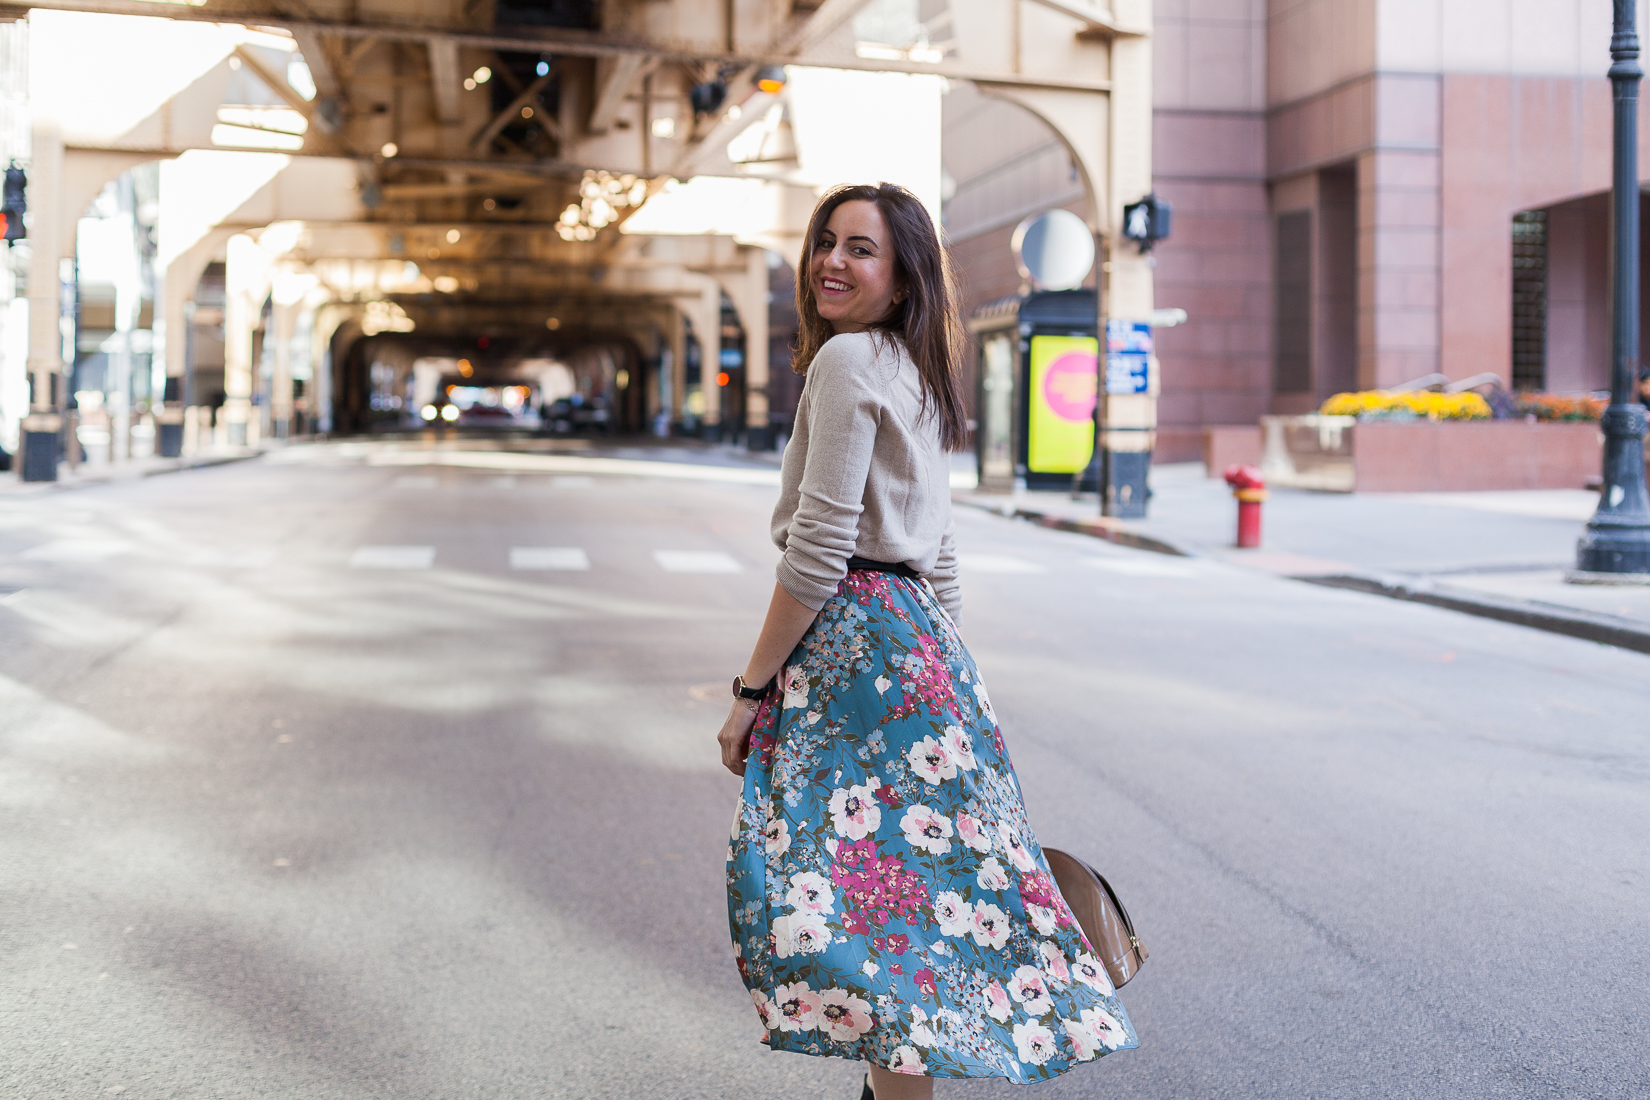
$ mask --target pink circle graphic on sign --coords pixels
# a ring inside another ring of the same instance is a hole
[[[1093,352],[1071,351],[1056,358],[1048,367],[1043,382],[1044,396],[1050,409],[1060,418],[1075,422],[1087,422],[1092,420],[1097,400],[1097,357]]]

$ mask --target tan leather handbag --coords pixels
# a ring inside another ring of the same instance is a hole
[[[1109,883],[1087,863],[1062,850],[1044,847],[1042,851],[1060,891],[1086,937],[1105,967],[1114,987],[1122,987],[1139,969],[1149,954],[1137,936],[1130,917]]]

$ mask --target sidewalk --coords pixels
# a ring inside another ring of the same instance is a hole
[[[1143,520],[1101,519],[1095,497],[1072,501],[1068,493],[1044,492],[1007,495],[958,491],[956,502],[1149,550],[1206,557],[1305,581],[1422,602],[1650,653],[1650,586],[1569,584],[1563,576],[1573,565],[1576,541],[1597,503],[1596,494],[1586,490],[1394,494],[1337,494],[1275,488],[1264,508],[1262,549],[1234,549],[1235,505],[1224,482],[1205,477],[1200,463],[1154,467],[1150,516]]]
[[[261,449],[238,448],[219,450],[178,458],[143,457],[115,462],[80,463],[72,470],[67,463],[59,463],[57,480],[49,482],[24,482],[19,475],[15,462],[11,472],[0,473],[0,496],[39,494],[113,483],[149,476],[207,467],[253,458],[267,452]]]

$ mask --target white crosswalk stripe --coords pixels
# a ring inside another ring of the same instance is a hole
[[[654,550],[653,556],[658,565],[667,572],[701,574],[740,574],[744,569],[739,562],[726,553],[715,551],[680,551]]]
[[[1104,557],[1084,558],[1084,564],[1094,569],[1125,576],[1148,577],[1190,577],[1199,575],[1198,566],[1170,559],[1160,560]]]
[[[1037,563],[1006,555],[969,553],[958,555],[961,572],[979,574],[1040,574],[1048,572],[1045,567]]]
[[[67,563],[83,563],[98,562],[130,552],[133,548],[131,544],[122,540],[89,538],[75,539],[56,539],[26,550],[19,556],[25,560]]]
[[[435,548],[427,546],[395,545],[359,546],[349,560],[350,568],[365,569],[412,570],[429,568],[434,564]]]
[[[585,549],[574,547],[515,547],[510,550],[510,568],[518,570],[587,571],[592,567]]]

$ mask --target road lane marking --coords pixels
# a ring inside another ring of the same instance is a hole
[[[1040,574],[1048,572],[1045,566],[1027,560],[1005,555],[968,553],[958,555],[960,569],[965,573],[988,574]]]
[[[278,549],[271,547],[196,547],[186,552],[182,559],[186,564],[194,566],[251,567],[271,566],[278,558]]]
[[[404,570],[429,568],[434,564],[435,548],[426,546],[396,545],[364,546],[357,548],[351,556],[349,563],[351,568],[364,569],[395,569]]]
[[[111,539],[57,539],[32,547],[18,556],[25,560],[66,563],[86,563],[99,562],[130,552],[133,548],[132,543]]]
[[[1198,576],[1198,567],[1169,561],[1141,560],[1093,557],[1084,559],[1084,564],[1092,568],[1124,576],[1151,577],[1172,577],[1181,578]]]
[[[588,571],[592,566],[584,549],[575,547],[514,547],[509,551],[510,568],[517,570]]]
[[[689,574],[736,574],[743,572],[743,567],[736,560],[726,553],[714,551],[680,551],[654,550],[653,556],[658,565],[667,572]]]

